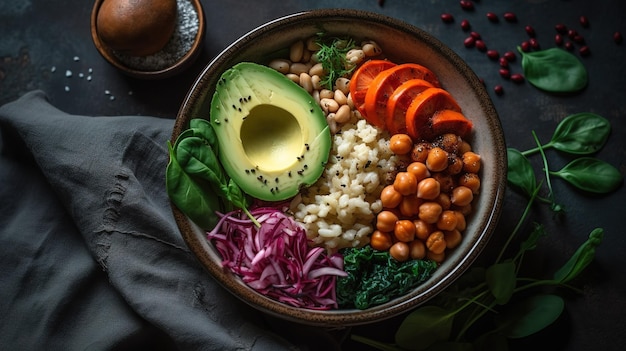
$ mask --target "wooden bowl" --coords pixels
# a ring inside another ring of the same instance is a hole
[[[97,22],[97,15],[104,0],[96,0],[93,7],[91,15],[91,33],[94,44],[99,52],[105,60],[125,74],[132,77],[149,80],[161,79],[171,77],[183,71],[191,65],[197,58],[201,51],[205,33],[205,17],[202,5],[200,0],[176,0],[179,1],[190,1],[196,11],[198,18],[198,30],[194,42],[188,52],[183,55],[180,59],[173,64],[167,67],[155,70],[145,70],[132,67],[125,62],[110,48],[102,41],[98,35]]]

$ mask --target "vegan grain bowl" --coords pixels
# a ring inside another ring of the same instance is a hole
[[[499,217],[506,176],[506,150],[498,117],[479,79],[455,53],[424,31],[389,17],[352,10],[317,10],[284,17],[261,26],[235,42],[208,64],[189,92],[179,112],[169,146],[170,162],[166,171],[167,188],[176,220],[187,244],[207,270],[229,291],[257,309],[283,318],[312,325],[345,326],[371,322],[395,316],[430,299],[461,275],[485,246]]]

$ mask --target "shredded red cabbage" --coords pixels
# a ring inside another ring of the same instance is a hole
[[[296,307],[324,310],[334,308],[338,308],[335,289],[336,277],[347,275],[343,268],[343,258],[341,254],[326,255],[322,247],[309,247],[304,227],[282,211],[272,207],[263,207],[250,210],[261,226],[257,228],[250,219],[239,211],[235,211],[220,215],[220,220],[214,229],[206,235],[212,241],[222,257],[222,265],[241,277],[246,284],[255,290],[271,298]]]

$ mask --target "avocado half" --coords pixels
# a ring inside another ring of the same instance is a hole
[[[321,176],[328,160],[332,141],[330,131],[324,113],[308,92],[282,74],[266,66],[243,61],[223,73],[218,82],[211,102],[210,121],[217,135],[219,146],[219,159],[228,175],[235,181],[244,192],[255,198],[267,201],[278,201],[288,199],[296,195],[301,188],[312,184]]]

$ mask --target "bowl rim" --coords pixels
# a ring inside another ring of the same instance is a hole
[[[428,45],[432,46],[448,60],[460,69],[462,77],[477,89],[478,100],[490,126],[494,129],[493,138],[498,147],[494,152],[494,163],[500,164],[499,171],[495,173],[494,186],[492,193],[493,201],[486,204],[491,206],[485,222],[491,224],[477,229],[476,239],[456,265],[437,281],[427,281],[420,286],[428,288],[420,294],[413,292],[380,305],[363,310],[351,309],[319,311],[293,307],[271,299],[258,293],[250,288],[241,290],[242,282],[232,279],[233,275],[211,260],[210,245],[204,236],[194,233],[194,224],[171,202],[173,213],[184,240],[194,255],[213,278],[236,297],[255,308],[273,316],[309,325],[331,327],[344,327],[381,321],[401,314],[426,302],[455,281],[468,269],[485,247],[494,231],[502,209],[506,184],[506,146],[502,129],[497,112],[485,88],[471,68],[451,49],[429,33],[415,26],[388,16],[367,11],[351,9],[317,9],[282,16],[257,27],[242,36],[227,47],[205,66],[189,90],[180,108],[175,121],[171,139],[172,144],[181,132],[187,128],[185,117],[193,113],[192,109],[195,101],[194,90],[199,88],[209,74],[222,74],[210,71],[228,59],[228,55],[244,45],[269,32],[275,31],[284,24],[294,21],[307,21],[335,19],[368,21],[388,26],[412,36],[417,36]]]
[[[182,71],[190,66],[200,54],[202,48],[205,35],[205,16],[202,4],[200,0],[189,0],[196,10],[198,17],[198,30],[192,46],[187,53],[171,66],[159,70],[149,71],[136,69],[128,66],[118,59],[111,49],[99,38],[97,27],[97,16],[102,3],[106,0],[96,0],[92,8],[90,26],[92,41],[97,50],[107,62],[125,74],[132,77],[150,80],[161,79],[171,77]]]

